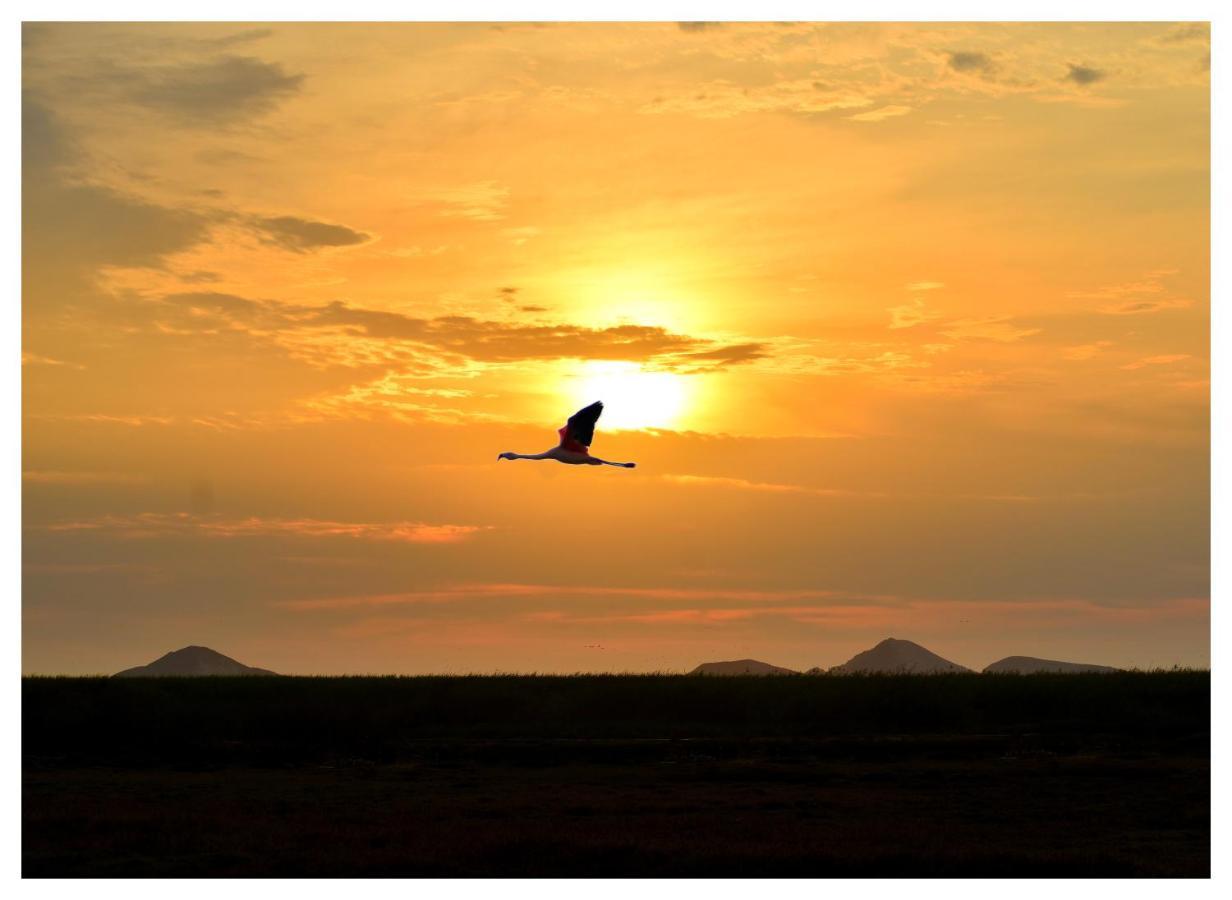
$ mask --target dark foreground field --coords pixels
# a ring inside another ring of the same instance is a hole
[[[1208,672],[1097,675],[714,678],[679,676],[404,678],[25,679],[23,683],[23,875],[50,876],[1207,876],[1210,868]]]

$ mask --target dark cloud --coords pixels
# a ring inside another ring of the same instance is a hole
[[[297,253],[304,253],[321,248],[351,246],[366,242],[370,236],[340,225],[319,222],[288,216],[274,217],[254,217],[251,222],[261,236],[263,241]]]
[[[1081,86],[1086,86],[1095,83],[1104,79],[1107,75],[1106,71],[1086,66],[1070,63],[1068,65],[1069,71],[1064,80],[1070,81]]]
[[[22,96],[22,118],[21,127],[23,175],[37,173],[41,179],[47,173],[79,158],[79,150],[69,138],[59,122],[37,97],[27,92]]]
[[[147,324],[180,333],[248,332],[274,336],[307,331],[332,331],[397,343],[402,342],[482,362],[508,362],[533,359],[571,358],[644,361],[657,360],[672,368],[685,364],[727,366],[766,356],[761,344],[717,346],[710,340],[674,333],[657,326],[628,325],[594,328],[571,324],[523,324],[461,316],[421,318],[390,311],[366,309],[338,301],[320,307],[253,300],[224,293],[192,292],[169,295],[157,304],[143,304],[130,310],[133,317],[147,319]]]
[[[1159,37],[1157,41],[1162,44],[1183,43],[1192,42],[1209,41],[1210,29],[1209,23],[1203,22],[1186,22],[1179,23],[1167,32]]]
[[[80,150],[38,98],[27,94],[23,99],[22,166],[22,260],[26,299],[35,307],[52,300],[71,302],[89,288],[94,275],[101,266],[160,267],[166,256],[206,239],[209,224],[205,217],[192,211],[162,207],[107,188],[71,180],[69,171],[82,161]]]
[[[692,33],[696,33],[721,28],[724,23],[718,22],[693,21],[691,22],[678,22],[677,27],[682,31]]]
[[[189,272],[183,273],[179,275],[180,280],[186,283],[192,284],[213,283],[221,280],[221,275],[217,272],[206,270],[196,270]]]
[[[722,346],[712,349],[692,352],[680,355],[679,359],[687,361],[699,361],[714,362],[721,366],[726,366],[761,359],[767,357],[765,345],[758,343],[745,343]]]
[[[1159,312],[1172,309],[1184,309],[1191,305],[1190,301],[1181,298],[1169,297],[1161,298],[1130,300],[1101,307],[1100,312],[1110,315],[1133,315]]]
[[[300,90],[305,76],[288,74],[280,65],[249,57],[225,56],[206,62],[186,65],[117,70],[112,76],[132,102],[175,117],[189,124],[211,125],[239,120],[270,111],[278,103]]]
[[[216,38],[203,39],[202,43],[206,45],[221,49],[254,42],[270,36],[274,33],[271,28],[250,28]]]
[[[955,71],[965,73],[975,73],[985,76],[989,76],[995,73],[997,67],[995,62],[988,55],[979,52],[965,51],[948,51],[948,66]]]

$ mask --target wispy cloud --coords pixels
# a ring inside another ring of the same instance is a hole
[[[1167,285],[1167,280],[1179,272],[1174,269],[1161,269],[1148,272],[1138,278],[1096,288],[1069,292],[1068,296],[1075,299],[1104,301],[1095,310],[1106,315],[1130,315],[1149,314],[1171,309],[1183,309],[1193,305],[1193,301],[1174,293]]]
[[[658,477],[664,481],[678,485],[702,487],[714,487],[770,493],[789,494],[800,494],[816,496],[851,496],[861,494],[854,491],[839,489],[819,488],[790,484],[759,482],[730,477],[704,476],[681,474],[666,474]]]
[[[920,324],[940,318],[941,313],[927,309],[923,301],[917,299],[905,304],[888,308],[891,315],[890,329],[894,330],[899,329],[910,328]]]
[[[860,122],[879,122],[888,119],[906,115],[913,111],[912,107],[899,105],[890,105],[844,117],[849,120]]]
[[[417,522],[359,523],[302,518],[288,518],[199,516],[186,513],[139,513],[128,515],[109,515],[58,522],[44,526],[44,530],[54,532],[99,531],[119,538],[139,539],[181,535],[195,535],[213,538],[267,537],[326,538],[338,537],[375,541],[434,544],[449,544],[469,540],[487,526],[421,523]]]
[[[991,316],[987,317],[955,320],[940,330],[940,333],[955,340],[981,340],[1002,343],[1011,343],[1040,333],[1042,329],[1025,327],[1015,325],[1009,316]]]
[[[1062,357],[1067,360],[1080,361],[1091,359],[1113,346],[1113,342],[1106,340],[1099,340],[1091,343],[1066,347],[1061,351]]]
[[[40,366],[67,367],[77,369],[85,369],[82,365],[30,352],[23,352],[22,357],[22,366]]]
[[[1162,354],[1141,358],[1130,363],[1124,364],[1120,368],[1127,370],[1135,370],[1153,366],[1170,365],[1191,358],[1191,354]]]
[[[83,413],[81,414],[33,414],[34,418],[56,421],[72,421],[122,425],[132,427],[141,427],[151,425],[168,425],[174,422],[175,418],[171,416],[139,414],[124,414],[118,415],[98,413]]]
[[[759,620],[780,619],[796,624],[835,629],[903,629],[919,632],[936,632],[960,621],[995,627],[1049,627],[1107,626],[1209,618],[1210,600],[1204,597],[1164,598],[1141,606],[1103,603],[1080,597],[1045,597],[1011,600],[953,600],[818,590],[747,591],[668,588],[619,588],[514,584],[477,584],[395,594],[358,595],[281,601],[274,606],[298,613],[353,612],[365,617],[371,610],[486,601],[484,621],[494,617],[551,627],[644,626],[694,626],[739,627]],[[603,609],[551,605],[564,597],[572,601],[604,599]],[[419,620],[383,618],[383,628]]]
[[[1181,309],[1191,307],[1193,302],[1187,299],[1171,297],[1164,297],[1155,299],[1135,299],[1106,305],[1099,308],[1099,312],[1110,315],[1128,315],[1149,314],[1171,309]]]
[[[427,201],[441,204],[443,215],[460,217],[477,221],[496,221],[505,217],[505,210],[508,204],[510,192],[508,188],[494,181],[489,180],[455,187],[443,188],[424,197]]]
[[[747,114],[771,112],[817,114],[870,106],[874,102],[865,91],[846,87],[839,87],[810,78],[801,78],[780,81],[755,87],[726,81],[712,81],[658,97],[640,108],[640,112],[651,114],[683,113],[705,118],[726,118]]]
[[[26,470],[21,474],[24,482],[39,484],[75,485],[97,484],[132,484],[146,481],[145,476],[132,473],[80,471]]]
[[[480,599],[521,599],[567,597],[578,598],[619,598],[643,601],[716,601],[754,603],[779,603],[795,601],[817,601],[841,599],[859,599],[871,602],[890,602],[897,598],[874,594],[862,595],[844,591],[813,589],[786,590],[718,589],[660,586],[632,586],[562,585],[511,583],[474,583],[395,593],[354,595],[282,601],[274,605],[284,608],[300,611],[447,603]]]

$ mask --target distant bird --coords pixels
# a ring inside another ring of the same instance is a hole
[[[628,468],[635,468],[636,464],[632,462],[612,462],[593,456],[589,453],[589,447],[593,441],[595,425],[603,410],[603,402],[595,402],[577,412],[568,419],[566,425],[558,430],[560,441],[558,446],[539,454],[521,454],[514,452],[503,452],[497,456],[498,461],[504,459],[552,460],[571,465],[607,465]]]

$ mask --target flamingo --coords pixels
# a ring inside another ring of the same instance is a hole
[[[552,460],[571,465],[607,465],[625,468],[635,468],[636,464],[632,462],[612,462],[590,455],[589,447],[593,440],[595,425],[603,410],[603,404],[600,400],[583,408],[568,418],[566,425],[558,430],[560,445],[539,454],[522,454],[510,451],[498,454],[497,460]]]

